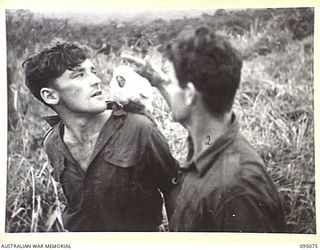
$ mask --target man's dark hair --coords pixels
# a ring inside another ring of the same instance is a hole
[[[240,82],[242,62],[238,54],[226,38],[209,31],[208,27],[201,27],[195,31],[187,30],[181,33],[178,37],[175,42],[168,45],[165,54],[168,58],[173,63],[180,86],[184,89],[188,82],[192,82],[197,90],[201,93],[205,104],[213,115],[220,116],[232,108],[234,97]]]
[[[53,43],[50,47],[46,48],[40,52],[30,56],[24,61],[22,65],[25,69],[25,80],[27,86],[35,97],[44,103],[42,99],[40,94],[40,90],[45,87],[50,87],[50,85],[54,80],[62,75],[67,69],[70,70],[77,66],[91,56],[91,50],[87,47],[81,45],[77,43],[63,42],[58,41]]]

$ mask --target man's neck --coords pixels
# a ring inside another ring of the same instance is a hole
[[[197,156],[207,148],[216,142],[216,140],[226,132],[229,123],[231,122],[232,112],[227,113],[220,118],[218,118],[209,113],[205,112],[195,112],[191,118],[189,124],[186,125],[192,139],[194,148],[194,152],[193,156]]]
[[[105,123],[109,118],[111,114],[111,110],[107,110],[99,114],[85,115],[75,114],[71,114],[59,115],[61,119],[65,124],[64,135],[63,137],[65,142],[74,143],[79,143],[81,144],[91,140],[97,137]]]

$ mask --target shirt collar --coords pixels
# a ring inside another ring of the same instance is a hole
[[[61,120],[59,116],[57,115],[51,115],[49,116],[43,116],[42,118],[52,127],[53,127],[58,124]],[[113,115],[118,117],[126,115],[127,113],[124,109],[119,106],[114,105],[110,108],[107,109],[113,109]]]
[[[52,127],[53,127],[58,124],[61,120],[59,116],[57,115],[50,115],[52,116],[47,116],[41,117]]]
[[[238,133],[239,129],[239,124],[235,114],[232,114],[232,118],[231,121],[228,126],[227,131],[227,132],[220,137],[210,146],[200,154],[198,156],[194,157],[191,155],[190,159],[186,164],[184,169],[190,169],[194,166],[196,168],[199,174],[199,177],[202,177],[205,173],[212,165],[215,161],[221,152],[231,144],[234,140]]]

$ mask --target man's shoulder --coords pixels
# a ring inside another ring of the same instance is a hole
[[[264,166],[264,164],[261,157],[257,151],[244,136],[240,133],[239,133],[230,147],[227,148],[224,153],[224,157],[228,159],[233,164],[240,165],[240,167],[245,167],[249,165],[252,165],[260,167],[259,168]]]
[[[144,114],[128,112],[127,117],[127,118],[125,121],[125,123],[131,127],[133,129],[140,130],[149,131],[157,127],[151,115],[149,114]]]
[[[226,182],[228,189],[231,186],[236,186],[241,185],[245,182],[254,182],[258,180],[269,182],[269,178],[263,161],[261,157],[248,141],[246,138],[239,134],[232,145],[223,152],[222,157],[222,177],[225,184]]]
[[[140,148],[145,146],[149,144],[157,143],[159,147],[167,144],[167,140],[160,130],[156,123],[154,119],[151,115],[146,114],[128,113],[122,127],[121,137],[131,141],[133,145],[139,145]]]
[[[233,195],[239,195],[243,194],[253,196],[259,199],[263,199],[262,197],[268,198],[270,200],[277,199],[276,189],[270,176],[262,159],[256,151],[244,137],[240,136],[232,147],[226,150],[223,155],[220,180],[221,184],[222,192],[229,193]],[[269,197],[271,193],[273,198]]]

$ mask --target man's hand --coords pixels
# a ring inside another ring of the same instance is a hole
[[[126,60],[130,62],[130,63],[134,63],[137,67],[136,71],[142,76],[149,80],[152,86],[159,88],[163,87],[169,84],[169,79],[168,75],[164,72],[162,71],[161,67],[156,64],[151,60],[150,56],[147,56],[143,59],[140,58],[129,54],[121,54],[121,58]]]

